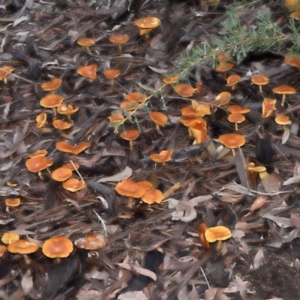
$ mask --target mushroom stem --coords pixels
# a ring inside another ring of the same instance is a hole
[[[122,54],[122,45],[120,44],[118,44],[119,54]]]
[[[23,255],[25,263],[28,265],[30,264],[30,260],[28,256],[28,255],[25,254]]]
[[[57,114],[56,112],[56,108],[52,108],[53,114],[53,119],[55,119]]]
[[[111,87],[115,86],[114,85],[114,80],[112,78],[111,83]]]
[[[91,47],[86,47],[86,51],[90,54],[91,53],[90,48]]]
[[[133,150],[133,141],[129,141],[130,150]]]
[[[232,149],[232,153],[234,157],[235,155],[235,149]]]
[[[235,123],[235,130],[238,131],[238,123]]]
[[[192,132],[190,128],[191,127],[188,127],[188,131],[189,137],[192,137]]]
[[[219,251],[221,247],[222,241],[220,240],[218,240],[216,245],[216,249],[215,247],[216,251]]]
[[[281,106],[284,106],[286,98],[286,95],[284,94],[283,93],[282,98]]]
[[[160,127],[157,123],[156,125],[156,129],[158,134],[162,134],[161,129],[160,131]]]
[[[262,85],[259,85],[259,90],[261,94],[262,92]]]
[[[134,198],[130,197],[128,199],[128,207],[131,208],[133,207],[133,199]]]

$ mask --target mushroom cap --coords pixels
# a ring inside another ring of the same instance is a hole
[[[42,251],[44,255],[50,258],[64,258],[69,256],[69,255],[73,250],[73,245],[72,241],[67,238],[63,236],[57,236],[49,239],[45,241],[44,245],[43,243]]]
[[[44,97],[40,100],[40,105],[46,108],[54,108],[62,104],[64,97],[53,94],[50,94]]]
[[[61,130],[65,130],[70,128],[74,125],[72,123],[64,121],[58,119],[54,119],[52,123],[55,128]]]
[[[47,114],[44,112],[40,113],[36,118],[36,128],[42,128],[47,122]]]
[[[41,150],[38,150],[35,152],[28,155],[30,159],[31,158],[37,156],[46,156],[48,153],[48,151],[44,149],[39,149]]]
[[[37,251],[39,247],[37,244],[29,242],[29,241],[22,239],[20,239],[15,242],[10,244],[7,246],[7,250],[11,253],[25,254],[29,254],[33,253]]]
[[[35,156],[33,157],[28,159],[25,163],[26,166],[29,172],[37,173],[45,169],[53,164],[53,162],[44,156]]]
[[[220,61],[220,62],[215,69],[217,71],[215,72],[224,73],[232,69],[234,65],[231,63],[224,61]]]
[[[258,74],[259,75],[255,75],[251,77],[251,82],[256,85],[265,85],[269,83],[269,79],[268,77],[264,75]]]
[[[173,76],[169,76],[162,79],[165,84],[174,84],[178,81],[179,77],[179,75],[171,75]]]
[[[295,11],[293,12],[289,15],[291,19],[292,18],[293,18],[297,20],[300,20],[300,12],[299,11]],[[300,68],[298,66],[294,65],[294,66]]]
[[[272,99],[264,98],[262,105],[262,117],[266,118],[270,116],[275,109],[276,111],[276,99]]]
[[[284,94],[288,95],[286,94],[293,94],[297,91],[294,88],[288,85],[280,85],[282,86],[278,86],[274,88],[273,87],[273,92],[275,93],[284,95]]]
[[[118,112],[117,112],[113,114],[108,117],[109,121],[112,123],[119,123],[123,121],[124,119],[124,117],[122,113]]]
[[[15,242],[19,240],[20,238],[19,234],[18,234],[15,232],[7,232],[2,235],[1,240],[4,244],[10,244]]]
[[[158,125],[164,127],[167,123],[168,118],[167,117],[166,115],[160,112],[151,112],[149,115],[150,119]]]
[[[232,123],[241,123],[245,121],[245,116],[241,114],[235,113],[233,114],[229,114],[228,117],[228,121]]]
[[[9,207],[18,207],[20,205],[21,201],[21,199],[19,198],[6,198],[5,201],[5,205]]]
[[[163,150],[158,153],[155,153],[150,155],[150,159],[157,163],[164,163],[170,161],[173,153],[173,150],[171,149],[167,149],[169,150]]]
[[[239,75],[235,74],[228,76],[227,81],[227,86],[230,87],[231,87],[235,85],[241,80],[241,77]]]
[[[176,93],[180,95],[180,96],[185,98],[192,97],[194,93],[195,90],[194,89],[191,85],[187,84],[177,84],[174,88]]]
[[[67,168],[71,170],[71,171],[78,170],[80,167],[79,163],[75,162],[72,163],[74,164],[70,163],[65,164],[61,167],[66,168]],[[74,165],[75,166],[75,170],[74,167]]]
[[[196,102],[198,101],[192,100],[191,101],[192,107],[197,113],[201,114],[201,117],[208,115],[211,115],[211,109],[210,104],[206,103],[205,104],[201,103]]]
[[[106,70],[102,73],[106,76],[105,77],[111,80],[117,78],[120,74],[121,73],[120,70],[114,69],[108,69]]]
[[[139,136],[139,131],[137,130],[127,130],[123,132],[118,135],[123,139],[128,141],[132,141],[136,140]]]
[[[130,101],[122,101],[120,104],[120,108],[127,111],[132,111],[136,109],[138,105],[138,103],[134,103]]]
[[[83,180],[79,180],[75,178],[70,178],[63,182],[63,188],[71,192],[76,192],[86,187],[86,185],[84,181]]]
[[[89,79],[93,81],[94,80],[97,78],[96,69],[97,71],[97,66],[96,64],[92,64],[92,65],[83,66],[78,68],[77,71],[78,74]]]
[[[161,203],[161,202],[164,198],[163,194],[160,190],[156,189],[148,189],[145,193],[141,198],[142,201],[148,204]]]
[[[207,228],[205,224],[206,223],[201,223],[199,227],[199,236],[200,242],[204,249],[207,250],[210,248],[209,242],[207,240],[205,236],[205,233]]]
[[[279,115],[275,117],[275,122],[280,125],[287,125],[291,124],[291,120],[290,120],[289,116],[283,115]]]
[[[80,238],[76,240],[75,241],[74,243],[77,248],[89,250],[98,250],[104,247],[107,243],[107,238],[104,234],[98,233],[99,234],[93,233],[88,233],[90,234],[86,234],[85,237]]]
[[[59,88],[62,82],[62,79],[59,78],[55,78],[50,81],[46,82],[45,82],[41,84],[41,89],[42,87],[43,91],[54,91]]]
[[[72,170],[69,168],[63,167],[62,167],[55,169],[51,174],[51,178],[56,181],[61,182],[62,182],[72,177]]]
[[[110,37],[109,36],[109,40],[110,42],[118,45],[121,44],[128,42],[129,38],[127,35],[114,35]]]
[[[90,47],[94,45],[95,44],[95,40],[91,38],[82,38],[78,40],[77,39],[77,44],[84,47]]]
[[[141,182],[137,182],[137,184],[142,186],[143,187],[147,190],[151,189],[153,186],[151,182],[147,181],[139,181]]]
[[[146,192],[146,188],[139,184],[130,180],[123,180],[116,185],[115,189],[118,194],[129,197],[136,198],[141,198],[144,194]]]
[[[69,105],[62,104],[57,107],[57,113],[63,115],[71,115],[75,113],[79,110],[79,107],[77,106],[73,107],[72,105],[68,104]]]
[[[203,119],[200,117],[191,116],[187,116],[187,117],[180,118],[179,120],[184,126],[188,127],[190,126],[192,122],[197,121],[199,121],[201,123]]]
[[[141,103],[143,102],[147,99],[147,95],[140,92],[132,92],[134,93],[127,94],[125,97],[126,100],[133,103]]]
[[[220,136],[219,137],[219,142],[223,144],[224,146],[228,148],[233,149],[240,147],[244,145],[246,141],[243,135],[232,133],[234,134],[224,134]]]
[[[6,77],[12,72],[15,70],[12,66],[1,66],[0,69],[0,80],[2,80]]]
[[[215,99],[218,103],[218,106],[222,106],[228,104],[230,100],[232,95],[230,94],[232,93],[226,92],[222,92],[218,94]]]
[[[253,163],[248,163],[247,168],[248,171],[253,172],[258,172],[256,173],[264,172],[266,171],[266,167],[262,166],[255,166],[255,164]]]
[[[192,134],[195,139],[195,141],[194,143],[198,144],[203,142],[207,140],[208,139],[207,132],[207,124],[205,120],[199,121],[201,120],[196,120],[191,123],[189,128],[190,128]]]
[[[161,25],[159,24],[161,23],[159,18],[152,16],[148,16],[134,21],[134,24],[138,27],[142,29],[153,29]]]
[[[65,141],[58,141],[55,146],[57,150],[68,153],[73,153],[71,154],[77,155],[85,150],[91,146],[91,143],[89,142],[82,142],[76,145],[71,145]]]
[[[300,57],[293,54],[289,54],[291,55],[287,55],[284,60],[285,63],[295,67],[298,68],[300,68]]]
[[[217,226],[215,227],[207,228],[205,232],[205,236],[206,240],[210,243],[212,243],[216,241],[221,241],[229,239],[232,235],[231,231],[226,227],[224,226]]]
[[[228,107],[228,111],[232,114],[245,114],[251,111],[251,109],[246,107],[242,107],[238,105],[232,105]]]
[[[233,58],[232,57],[230,54],[226,54],[222,51],[220,51],[217,56],[217,59],[220,61],[226,62],[227,61]]]

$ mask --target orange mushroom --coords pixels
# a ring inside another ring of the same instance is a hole
[[[4,244],[11,244],[19,240],[20,238],[19,234],[18,234],[15,232],[7,232],[2,235],[1,240]]]
[[[189,127],[193,136],[195,140],[193,144],[198,144],[203,142],[207,140],[208,139],[207,134],[207,125],[206,121],[202,119],[203,120],[197,120],[192,122]]]
[[[192,136],[192,133],[190,129],[191,123],[194,121],[199,121],[201,123],[203,119],[200,117],[191,116],[187,116],[187,117],[180,118],[179,120],[183,125],[187,127],[189,132],[189,136]]]
[[[223,144],[226,147],[232,149],[233,155],[235,154],[234,148],[235,149],[244,145],[246,141],[244,137],[245,136],[243,136],[239,134],[234,134],[234,133],[232,134],[224,134],[220,136],[219,137],[219,142]]]
[[[293,54],[290,54],[286,56],[284,60],[285,63],[295,67],[299,69],[300,69],[300,57]]]
[[[142,201],[148,204],[153,204],[155,203],[160,204],[164,198],[163,194],[160,190],[156,189],[148,189],[141,198]]]
[[[245,114],[251,111],[251,109],[246,107],[242,107],[238,105],[232,105],[228,107],[228,111],[232,114]]]
[[[5,205],[8,207],[18,207],[20,205],[21,201],[21,199],[19,198],[6,198],[5,201]]]
[[[139,29],[139,34],[142,35],[149,33],[149,32],[155,28],[159,27],[161,22],[159,21],[161,20],[156,17],[152,16],[148,16],[134,21],[134,23]]]
[[[46,169],[54,163],[49,159],[44,156],[35,156],[33,157],[28,159],[25,163],[26,166],[28,171],[34,173],[38,173],[39,177],[42,178],[41,173],[42,170]]]
[[[62,167],[55,169],[51,174],[51,178],[56,181],[61,182],[65,181],[71,177],[72,177],[72,170],[69,168],[63,167]]]
[[[233,91],[235,87],[235,86],[241,79],[241,77],[239,75],[235,74],[231,75],[227,78],[227,86],[232,88]]]
[[[122,113],[117,112],[113,114],[108,117],[108,118],[111,123],[121,123],[124,119],[124,115],[123,117]]]
[[[77,107],[73,107],[72,105],[68,104],[69,105],[62,104],[57,107],[57,113],[62,115],[66,115],[69,121],[71,121],[71,115],[75,114],[79,109],[78,105]]]
[[[45,82],[41,84],[41,87],[43,91],[48,91],[52,93],[57,90],[60,86],[62,82],[63,81],[59,78],[55,78],[51,80],[52,81]]]
[[[215,69],[217,73],[223,73],[225,78],[226,78],[226,75],[228,71],[232,69],[234,65],[231,63],[224,61],[220,61],[220,62]]]
[[[162,134],[161,129],[160,131],[160,126],[163,127],[167,124],[167,121],[168,119],[166,115],[160,112],[151,112],[149,115],[150,119],[156,124],[156,129],[158,133],[158,134]]]
[[[98,250],[104,247],[107,243],[107,238],[104,234],[98,233],[91,233],[87,234],[83,237],[76,240],[75,241],[74,243],[77,248],[88,250]]]
[[[88,79],[92,82],[93,81],[97,78],[96,69],[97,71],[97,66],[96,64],[92,64],[92,65],[83,66],[78,68],[77,71],[78,74]]]
[[[31,158],[37,156],[46,156],[48,154],[47,150],[43,149],[39,149],[41,150],[38,150],[35,152],[28,155],[30,159]]]
[[[25,262],[29,265],[30,261],[27,255],[35,252],[38,250],[39,246],[36,244],[23,239],[20,239],[12,243],[7,246],[7,251],[11,253],[18,254],[22,254],[24,257]]]
[[[55,145],[56,149],[62,151],[62,152],[71,153],[75,155],[77,155],[82,152],[84,151],[91,146],[91,143],[89,142],[82,142],[76,145],[71,145],[65,141],[60,141],[55,143],[57,144]]]
[[[109,41],[114,44],[118,45],[120,55],[121,53],[122,55],[122,44],[126,43],[127,41],[128,43],[129,37],[126,35],[114,35],[109,38]]]
[[[68,257],[73,250],[73,244],[71,240],[66,237],[62,236],[57,236],[49,239],[44,242],[42,249],[43,254],[49,258],[64,258]]]
[[[264,98],[262,105],[262,117],[265,118],[269,117],[272,113],[272,112],[276,110],[276,99],[272,99]]]
[[[40,128],[44,127],[47,123],[47,114],[44,112],[43,112],[37,116],[36,119],[36,128]]]
[[[162,163],[163,165],[167,162],[170,161],[173,153],[173,150],[171,149],[167,149],[169,150],[163,150],[158,153],[155,153],[150,155],[150,159],[157,163]]]
[[[135,110],[138,106],[138,103],[134,103],[130,101],[122,101],[120,104],[120,108],[126,111],[131,111]]]
[[[232,237],[232,233],[231,232],[227,227],[223,226],[218,226],[214,227],[211,227],[206,229],[205,233],[205,237],[207,241],[207,242],[212,243],[217,241],[218,242],[216,248],[218,250],[220,248],[222,241],[226,240]]]
[[[205,224],[203,223],[201,223],[199,227],[199,236],[200,242],[204,249],[207,250],[210,248],[209,242],[207,240],[205,236],[205,233],[207,228]]]
[[[178,81],[179,77],[179,75],[171,75],[173,76],[169,76],[162,79],[165,84],[174,84]]]
[[[123,139],[129,141],[130,146],[130,150],[133,150],[133,141],[137,139],[139,136],[139,131],[137,130],[127,130],[123,132],[118,135]]]
[[[111,87],[113,87],[114,83],[114,79],[118,77],[120,74],[120,70],[114,69],[108,69],[103,72],[104,76],[108,79],[111,80]]]
[[[6,85],[7,82],[7,76],[12,72],[15,70],[12,66],[6,66],[8,65],[0,67],[0,81],[3,80]]]
[[[75,192],[79,191],[86,187],[86,185],[84,181],[83,180],[79,180],[75,178],[70,178],[63,182],[63,188],[69,191],[74,193]]]
[[[174,89],[175,89],[175,92],[180,95],[180,96],[185,98],[192,97],[194,93],[195,90],[194,89],[191,85],[187,84],[177,84]]]
[[[255,75],[251,77],[251,82],[254,84],[259,86],[259,90],[261,94],[262,92],[262,87],[263,85],[267,85],[269,82],[269,78],[266,76],[259,74],[257,75]]]
[[[286,95],[288,95],[296,93],[296,91],[293,87],[286,85],[280,85],[282,86],[278,86],[274,88],[273,87],[273,91],[274,93],[282,95],[282,100],[281,104],[283,107],[286,99]]]
[[[79,45],[85,47],[88,53],[91,53],[90,48],[92,46],[95,44],[95,40],[91,38],[82,38],[78,40],[77,43]]]
[[[136,103],[141,103],[147,100],[147,95],[139,92],[132,92],[134,93],[127,94],[125,97],[126,100],[133,103],[138,104]]]
[[[40,100],[40,105],[43,107],[47,108],[51,108],[53,112],[53,116],[55,117],[56,115],[56,109],[54,109],[63,103],[64,97],[53,94],[50,94],[44,97]]]
[[[61,130],[65,130],[70,128],[74,125],[71,123],[67,122],[57,119],[55,119],[52,123],[55,128]]]
[[[231,98],[231,94],[228,92],[222,92],[218,94],[215,99],[217,101],[217,105],[219,106],[223,106],[229,103]]]
[[[237,113],[233,113],[235,114],[229,114],[228,119],[228,121],[235,124],[235,130],[238,130],[238,124],[239,124],[245,121],[245,116],[241,114]]]

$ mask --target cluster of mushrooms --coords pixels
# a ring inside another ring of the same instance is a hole
[[[6,251],[7,251],[13,254],[19,254],[24,255],[25,262],[29,264],[30,260],[28,255],[37,252],[41,248],[42,252],[46,257],[58,260],[68,257],[72,253],[74,248],[73,243],[68,237],[64,236],[56,236],[51,238],[47,240],[41,245],[34,242],[29,241],[25,239],[21,239],[19,235],[15,232],[7,232],[2,235],[1,240],[4,245],[0,245],[0,257],[2,257]],[[75,240],[74,243],[77,248],[93,251],[99,250],[105,246],[107,242],[107,238],[104,234],[98,233],[90,233],[85,235],[85,236]]]

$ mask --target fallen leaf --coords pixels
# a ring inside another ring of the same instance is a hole
[[[112,176],[99,179],[97,182],[106,182],[110,181],[113,182],[117,182],[121,181],[125,179],[129,179],[132,175],[132,169],[130,167],[126,166],[124,170],[119,173],[116,174]]]
[[[300,217],[298,215],[291,213],[290,220],[292,225],[298,228],[300,227]]]
[[[25,295],[28,295],[30,292],[33,286],[33,278],[32,278],[30,269],[28,269],[22,278],[21,283],[21,285],[23,289]]]
[[[262,215],[263,218],[265,218],[269,219],[273,221],[280,227],[284,228],[293,227],[293,226],[290,219],[282,217],[278,217],[267,213],[267,214]]]
[[[264,258],[264,254],[262,249],[259,249],[254,258],[253,263],[253,269],[257,270],[263,263]]]
[[[250,207],[250,212],[253,213],[254,211],[259,209],[266,203],[267,197],[263,196],[258,197],[255,201],[254,201]]]

